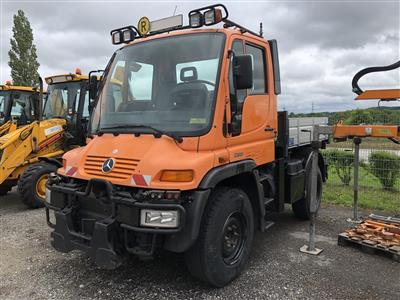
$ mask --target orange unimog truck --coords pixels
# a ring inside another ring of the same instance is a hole
[[[295,215],[305,219],[309,217],[311,154],[310,132],[297,127],[297,135],[289,135],[289,120],[286,112],[277,112],[277,96],[280,92],[280,82],[277,43],[228,20],[228,12],[222,4],[193,10],[189,14],[189,25],[183,26],[182,15],[151,22],[142,17],[137,26],[129,26],[111,31],[113,44],[127,44],[116,51],[108,65],[99,88],[92,84],[90,95],[97,94],[96,103],[91,120],[92,139],[86,146],[72,150],[63,156],[63,167],[50,177],[46,190],[47,222],[55,230],[51,233],[53,247],[59,251],[80,250],[91,256],[99,267],[112,269],[120,266],[128,255],[151,256],[159,249],[185,254],[188,268],[193,275],[215,286],[224,286],[240,274],[249,258],[255,230],[265,231],[272,223],[267,218],[267,211],[283,212],[285,202],[291,204]],[[327,175],[323,158],[319,155],[318,188],[318,201],[321,196],[322,183]],[[224,22],[222,29],[193,29]]]

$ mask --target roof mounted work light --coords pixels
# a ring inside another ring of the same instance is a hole
[[[135,39],[137,30],[132,26],[129,26],[121,28],[112,30],[110,34],[111,34],[112,40],[112,44],[116,45],[119,44],[124,43],[128,43],[134,40]]]
[[[223,4],[217,4],[215,5],[208,6],[193,10],[188,14],[190,27],[192,28],[196,28],[200,27],[204,25],[209,26],[216,24],[228,18],[228,12],[226,8]]]
[[[189,23],[191,28],[198,28],[203,26],[204,22],[203,14],[200,12],[194,12],[191,14],[189,14]]]
[[[222,21],[222,12],[220,9],[216,9],[214,8],[209,10],[204,13],[204,23],[206,26],[210,26],[211,25],[216,24]]]

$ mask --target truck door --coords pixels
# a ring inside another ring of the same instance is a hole
[[[271,86],[268,81],[268,66],[269,48],[267,43],[254,42],[250,39],[233,37],[231,49],[235,55],[248,54],[252,56],[253,82],[253,88],[245,90],[239,90],[235,88],[232,69],[233,57],[230,62],[229,79],[228,77],[231,108],[231,118],[227,140],[230,162],[246,159],[251,159],[255,161],[257,165],[270,162],[274,160],[274,145],[276,133],[276,112],[275,97],[271,98],[269,91]]]

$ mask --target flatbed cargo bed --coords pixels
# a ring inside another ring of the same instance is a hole
[[[313,125],[328,125],[328,117],[303,117],[301,118],[289,118],[289,148],[293,148],[311,144],[313,135]],[[320,141],[328,141],[328,136],[322,135],[320,137]]]

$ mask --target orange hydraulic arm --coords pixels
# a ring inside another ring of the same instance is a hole
[[[387,138],[400,145],[400,126],[394,125],[345,125],[340,122],[333,127],[333,135],[334,139],[339,140],[355,137],[364,137]],[[400,99],[400,89],[370,90],[363,91],[358,84],[359,79],[363,76],[369,73],[376,72],[388,71],[396,69],[400,67],[400,61],[399,61],[391,65],[382,67],[372,67],[361,70],[355,75],[352,81],[353,92],[354,92],[358,95],[356,100],[368,100],[373,99],[381,101],[395,101]]]
[[[335,139],[342,139],[352,137],[372,137],[379,138],[400,139],[400,126],[392,125],[346,125],[339,123],[333,127],[333,135]]]

